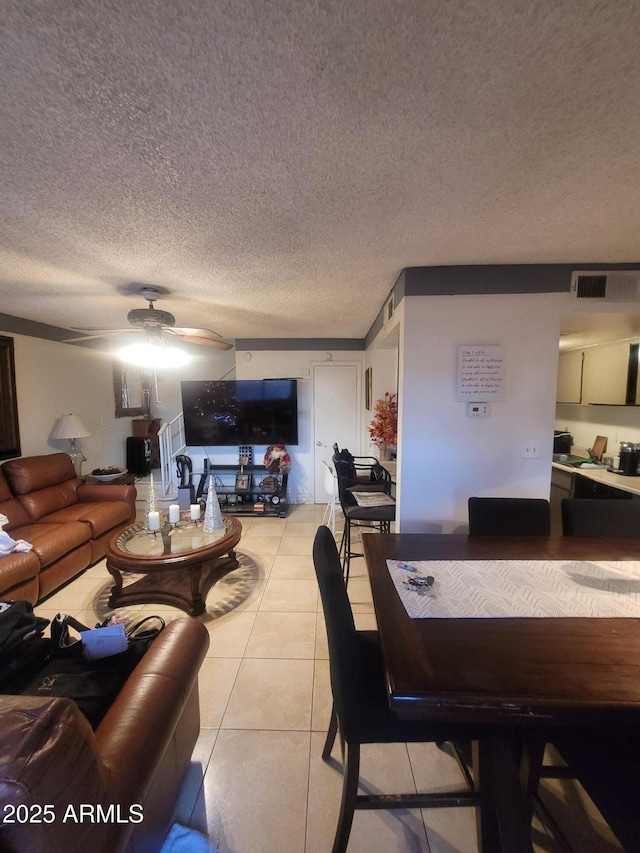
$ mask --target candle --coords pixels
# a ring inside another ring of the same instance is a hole
[[[199,504],[190,504],[190,511],[191,519],[195,521],[200,518],[201,509]]]
[[[174,524],[180,520],[180,508],[178,504],[171,504],[169,507],[169,521]]]
[[[157,511],[153,511],[148,513],[148,522],[149,530],[156,531],[160,529],[160,513]]]

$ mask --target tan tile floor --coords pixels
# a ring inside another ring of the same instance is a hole
[[[317,504],[294,507],[287,519],[245,518],[238,552],[241,566],[211,589],[203,621],[212,639],[200,676],[201,734],[174,814],[176,820],[208,834],[222,853],[326,853],[330,851],[339,808],[341,781],[338,745],[330,766],[320,759],[331,705],[326,634],[311,556],[312,541],[325,508]],[[393,812],[356,812],[348,853],[385,853],[423,851],[435,853],[472,853],[476,852],[474,811],[458,809]],[[362,776],[369,791],[441,790],[461,782],[457,765],[447,754],[431,745],[388,745],[363,748]],[[50,619],[60,610],[72,614],[88,625],[106,617],[110,578],[102,561],[44,602],[35,610]],[[597,814],[586,820],[578,792],[555,783],[548,796],[565,821],[577,852],[604,853],[618,848],[599,822]],[[358,628],[375,628],[372,600],[363,559],[353,560],[349,592]],[[167,620],[184,616],[181,611],[151,604],[125,610],[131,617],[157,612]],[[536,851],[556,851],[556,847],[539,825],[535,832]]]

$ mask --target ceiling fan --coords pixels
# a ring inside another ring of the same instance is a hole
[[[141,287],[140,294],[149,303],[147,308],[133,309],[128,312],[127,317],[131,327],[119,329],[81,328],[70,327],[75,331],[87,332],[92,333],[64,340],[70,343],[128,333],[136,331],[144,332],[147,342],[155,344],[159,344],[163,339],[172,340],[179,339],[186,342],[210,347],[221,350],[227,350],[232,349],[232,344],[221,340],[220,335],[212,330],[203,328],[175,327],[175,317],[169,312],[154,308],[154,302],[159,298],[159,292],[154,287]]]

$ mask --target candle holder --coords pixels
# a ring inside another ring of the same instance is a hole
[[[195,520],[188,518],[182,518],[176,522],[168,522],[171,531],[192,526],[197,527],[199,522],[201,523],[201,519]]]

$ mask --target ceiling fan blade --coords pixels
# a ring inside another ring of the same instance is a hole
[[[94,332],[93,334],[85,335],[62,340],[61,342],[76,342],[95,339],[127,333],[139,331],[130,327],[129,329],[120,329],[110,330],[106,329],[102,330],[93,330],[89,329],[80,331],[87,331]]]
[[[202,345],[221,350],[229,350],[233,348],[233,345],[224,341],[216,339],[211,339],[197,335],[180,335],[181,339],[186,342],[195,344]]]
[[[97,334],[114,334],[117,332],[137,332],[138,330],[130,326],[125,329],[105,329],[98,326],[83,326],[82,329],[78,326],[71,326],[71,332],[94,332]]]
[[[232,349],[232,344],[220,340],[220,334],[209,329],[186,327],[173,327],[167,331],[180,337],[183,341],[206,346],[222,350],[227,350]]]
[[[212,330],[204,328],[182,327],[178,327],[172,326],[170,330],[181,336],[194,336],[206,338],[212,340],[221,338],[222,336],[218,333]]]

